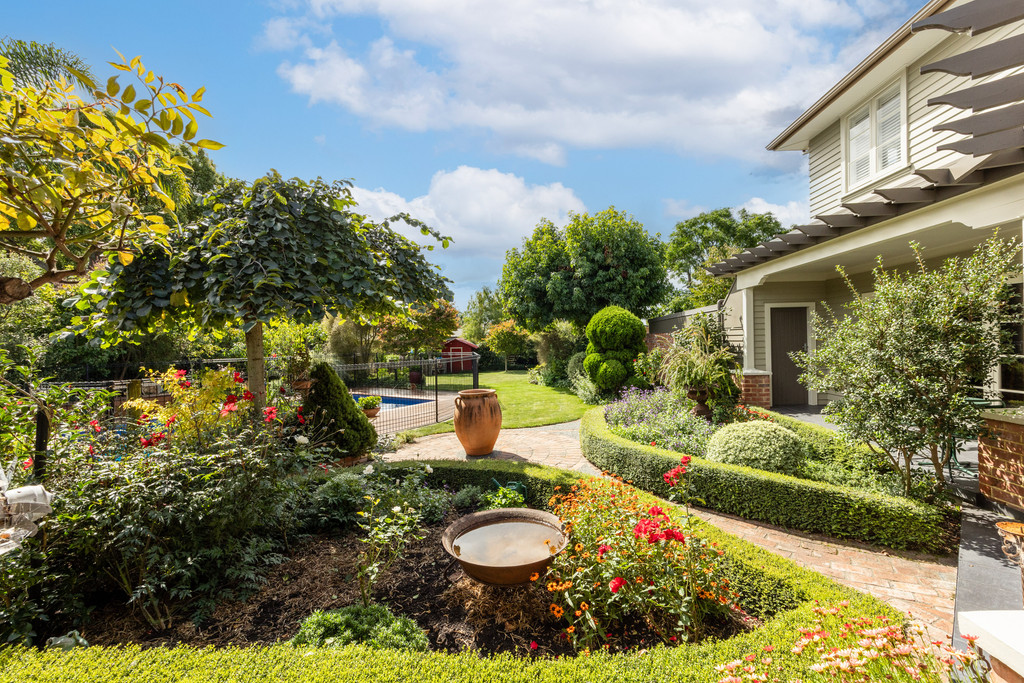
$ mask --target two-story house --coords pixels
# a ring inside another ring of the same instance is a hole
[[[842,265],[860,292],[869,291],[878,255],[889,268],[913,263],[909,241],[919,242],[928,261],[965,254],[994,234],[1021,236],[1024,201],[1024,0],[932,0],[772,141],[768,150],[802,150],[809,158],[811,221],[711,267],[711,273],[736,280],[725,304],[731,336],[744,340],[744,390],[749,402],[769,406],[827,403],[828,398],[802,388],[788,352],[815,347],[809,324],[810,311],[823,312],[821,301],[838,311],[851,294],[835,268]],[[1008,365],[990,379],[990,388],[1009,398],[1024,399],[1024,375]]]

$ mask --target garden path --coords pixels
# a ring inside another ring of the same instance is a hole
[[[952,632],[957,573],[956,558],[941,558],[921,554],[897,552],[863,544],[843,542],[817,535],[807,534],[696,508],[697,516],[716,527],[827,576],[840,583],[875,596],[925,624],[931,640],[946,640]],[[484,457],[531,462],[596,475],[600,472],[583,457],[579,443],[579,421],[555,425],[501,431],[494,454]],[[467,457],[453,432],[422,437],[411,443],[400,446],[396,453],[386,456],[385,460],[476,459]]]

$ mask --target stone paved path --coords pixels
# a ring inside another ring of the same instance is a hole
[[[931,640],[946,639],[952,632],[957,569],[956,558],[941,558],[886,550],[864,544],[841,542],[824,537],[787,530],[769,525],[699,509],[694,512],[702,519],[732,534],[825,575],[840,583],[870,594],[911,615],[926,625]],[[579,442],[579,421],[557,425],[502,431],[491,457],[530,462],[597,475],[600,471],[582,457]],[[396,453],[387,456],[386,460],[427,459],[468,459],[454,433],[425,436],[412,443],[401,446]]]

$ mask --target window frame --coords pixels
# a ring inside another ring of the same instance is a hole
[[[899,77],[886,83],[868,98],[860,103],[841,119],[841,168],[844,196],[861,191],[873,184],[903,173],[910,167],[909,156],[909,125],[906,72],[903,72]],[[900,161],[884,169],[880,169],[880,148],[878,138],[878,103],[898,89],[898,95],[900,118]],[[869,134],[870,138],[869,171],[865,177],[856,181],[851,179],[851,121],[863,113],[866,108],[868,112]]]

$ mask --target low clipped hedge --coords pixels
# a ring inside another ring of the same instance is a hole
[[[815,459],[828,462],[852,462],[858,460],[866,460],[876,465],[880,469],[885,467],[879,455],[863,444],[854,444],[837,437],[837,432],[824,426],[807,422],[782,414],[762,409],[758,409],[776,423],[796,433],[807,445]]]
[[[153,683],[225,681],[262,683],[268,679],[282,683],[333,683],[337,681],[403,681],[433,683],[452,681],[528,681],[539,683],[675,681],[701,683],[722,677],[713,667],[773,647],[780,681],[804,676],[806,663],[790,657],[789,650],[800,636],[799,629],[813,623],[815,606],[849,601],[848,616],[884,615],[898,621],[903,617],[888,605],[698,521],[698,531],[725,552],[722,565],[748,612],[765,620],[761,628],[729,638],[636,653],[533,660],[504,654],[485,658],[474,652],[451,654],[440,652],[420,653],[353,646],[320,649],[296,648],[285,645],[263,647],[189,648],[92,647],[65,652],[18,647],[0,648],[0,668],[6,680],[72,683],[102,683],[110,681],[133,681]],[[528,487],[531,503],[543,508],[556,486],[570,487],[585,475],[541,466],[489,460],[469,463],[458,461],[431,461],[430,485],[486,485],[493,479],[521,481]]]
[[[703,501],[703,506],[718,511],[802,531],[821,533],[840,538],[854,539],[898,549],[936,550],[941,546],[943,514],[938,508],[916,501],[738,466],[692,458],[689,477],[693,495]],[[661,477],[679,462],[679,453],[630,441],[612,433],[605,422],[603,407],[589,410],[583,417],[580,432],[582,452],[594,465],[632,481],[635,486],[662,496],[667,495],[670,489]]]

